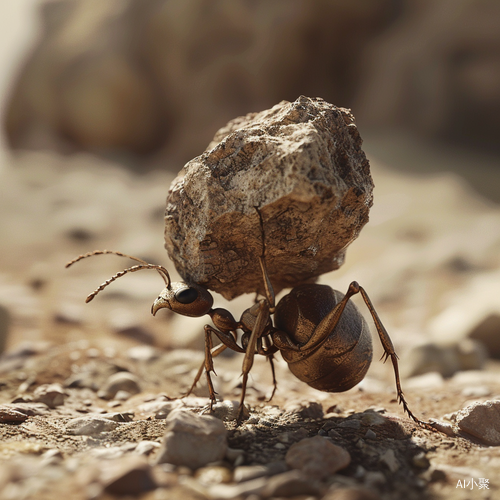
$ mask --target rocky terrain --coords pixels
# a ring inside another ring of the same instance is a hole
[[[46,153],[27,153],[3,159],[0,183],[0,332],[4,353],[0,360],[0,497],[5,499],[70,497],[76,499],[129,497],[151,499],[307,498],[346,499],[494,498],[498,494],[500,369],[494,355],[498,355],[500,255],[500,209],[476,196],[459,178],[449,174],[419,176],[397,173],[371,159],[375,189],[370,221],[347,252],[346,265],[320,280],[344,292],[354,279],[367,290],[400,355],[403,389],[412,412],[423,420],[438,419],[441,433],[417,426],[396,402],[393,368],[378,361],[383,351],[374,335],[375,356],[369,374],[360,385],[340,395],[317,392],[293,377],[278,354],[276,361],[278,389],[271,403],[272,381],[269,366],[258,358],[251,372],[247,397],[250,418],[237,427],[233,417],[240,392],[241,355],[223,355],[215,359],[215,386],[221,400],[215,407],[215,417],[210,419],[204,377],[190,397],[177,399],[188,390],[203,359],[203,326],[208,319],[184,318],[162,310],[154,319],[148,311],[164,284],[154,272],[140,272],[119,279],[87,305],[84,298],[102,282],[133,263],[117,256],[97,256],[64,269],[66,261],[93,249],[116,249],[166,266],[176,275],[163,247],[164,200],[173,175],[158,171],[140,177],[85,154],[70,158]],[[230,302],[216,294],[216,305],[230,310],[237,318],[255,299],[244,295]],[[355,300],[371,325],[366,307]],[[192,420],[178,411],[189,410]]]

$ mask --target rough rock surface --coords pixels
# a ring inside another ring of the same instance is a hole
[[[175,410],[166,418],[167,424],[164,440],[158,454],[158,463],[168,463],[178,465],[184,465],[195,469],[224,458],[227,448],[227,432],[221,420],[211,416],[199,416],[183,410]]]
[[[263,281],[258,259],[262,252],[264,238],[266,265],[275,291],[294,286],[340,267],[344,260],[345,249],[357,236],[367,221],[372,201],[373,184],[369,170],[369,164],[361,148],[361,139],[350,110],[336,107],[319,98],[312,99],[302,96],[292,103],[284,101],[268,110],[235,119],[219,130],[205,152],[185,165],[183,174],[174,181],[168,194],[165,221],[165,245],[181,276],[187,281],[202,284],[230,299],[242,294],[257,291],[263,293]],[[256,206],[262,217],[262,230]]]
[[[459,429],[468,433],[474,436],[486,444],[496,446],[500,446],[500,401],[496,400],[492,401],[486,401],[483,403],[475,403],[462,409],[457,413],[456,420]]]

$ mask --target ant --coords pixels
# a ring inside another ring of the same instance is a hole
[[[398,358],[390,338],[365,290],[355,280],[351,283],[345,295],[327,285],[313,284],[303,284],[295,287],[276,304],[274,291],[265,265],[265,242],[263,237],[263,248],[259,260],[264,284],[265,296],[243,312],[238,322],[227,309],[213,308],[214,299],[210,292],[198,283],[172,282],[166,268],[120,252],[107,250],[98,250],[80,256],[66,264],[66,268],[85,258],[97,255],[112,254],[132,259],[139,263],[112,276],[87,297],[86,302],[90,302],[94,297],[112,282],[128,273],[152,268],[160,274],[166,285],[153,304],[151,311],[154,316],[163,307],[185,316],[198,317],[208,314],[214,326],[205,324],[205,358],[187,395],[191,393],[205,370],[211,405],[217,400],[210,374],[214,371],[213,358],[228,348],[244,355],[242,367],[242,387],[237,422],[242,421],[248,377],[256,354],[265,355],[270,362],[273,380],[273,396],[277,386],[272,356],[279,350],[294,376],[316,389],[328,392],[343,392],[355,386],[364,378],[371,362],[373,350],[370,330],[364,318],[350,299],[354,295],[360,293],[372,317],[384,351],[383,360],[391,359],[395,375],[397,398],[404,410],[416,423],[425,427],[430,425],[421,421],[410,411],[401,387],[398,366]],[[257,208],[261,229],[264,236],[262,215]],[[213,334],[221,343],[213,347]],[[242,332],[239,346],[237,330]]]

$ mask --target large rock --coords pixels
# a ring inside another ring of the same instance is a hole
[[[293,103],[284,101],[268,110],[235,119],[218,131],[208,149],[200,156],[187,163],[181,176],[174,180],[168,195],[165,219],[165,247],[185,281],[202,284],[230,299],[244,293],[263,292],[263,280],[258,258],[263,252],[264,239],[266,264],[276,292],[283,288],[296,286],[342,265],[346,248],[357,236],[368,220],[373,186],[368,162],[361,148],[361,140],[352,114],[346,109],[336,107],[319,98],[313,99],[302,96]],[[262,230],[256,207],[261,213],[263,224]]]

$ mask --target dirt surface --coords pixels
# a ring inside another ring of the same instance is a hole
[[[64,264],[80,253],[99,248],[115,249],[172,267],[163,248],[163,206],[171,176],[160,172],[139,178],[87,156],[68,159],[43,154],[11,158],[0,173],[0,217],[1,237],[0,304],[11,317],[0,367],[0,498],[118,498],[124,494],[109,477],[118,477],[131,498],[259,498],[268,494],[250,491],[249,481],[235,481],[236,473],[244,466],[277,464],[281,474],[290,444],[319,434],[350,452],[351,465],[321,480],[310,480],[308,493],[272,491],[271,497],[334,498],[340,488],[365,487],[377,498],[494,499],[499,493],[500,449],[448,428],[451,435],[422,428],[406,417],[396,401],[392,368],[377,361],[382,352],[376,337],[374,361],[366,379],[358,386],[342,394],[318,393],[292,376],[282,359],[276,361],[278,389],[271,403],[267,401],[273,387],[269,367],[263,359],[256,359],[246,400],[251,418],[239,426],[227,421],[229,452],[223,462],[208,466],[212,479],[186,467],[154,463],[166,429],[165,406],[187,391],[202,361],[204,319],[182,318],[163,311],[154,318],[148,312],[163,284],[155,272],[142,272],[119,279],[86,306],[84,297],[113,274],[133,264],[114,256],[97,256],[66,270]],[[400,354],[402,371],[411,362],[405,356],[418,342],[457,341],[499,304],[495,289],[500,271],[500,209],[475,197],[457,178],[449,175],[421,177],[399,175],[375,163],[372,168],[376,189],[371,221],[349,250],[345,267],[321,280],[344,292],[354,278],[368,291]],[[444,378],[437,373],[403,379],[403,388],[411,410],[422,420],[441,419],[474,401],[500,399],[499,362],[489,359],[484,365]],[[239,399],[242,356],[223,354],[215,360],[217,394],[226,402]],[[111,396],[102,393],[111,375],[131,372],[139,390]],[[72,433],[74,420],[83,417],[90,419],[105,417],[111,426],[84,436]],[[127,481],[122,470],[131,456],[140,459],[152,482]],[[201,382],[192,396],[178,402],[198,413],[207,411],[206,382]],[[236,317],[253,302],[254,296],[243,296],[230,303],[216,295],[216,305],[228,308]],[[44,384],[59,384],[46,392],[40,392]],[[358,302],[368,321],[369,312]],[[221,466],[226,475],[216,476]]]

